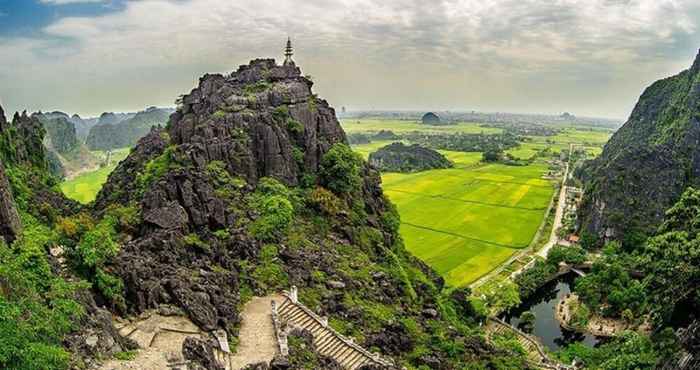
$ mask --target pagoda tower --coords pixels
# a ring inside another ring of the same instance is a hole
[[[283,66],[295,66],[295,63],[292,58],[293,54],[293,49],[292,45],[291,40],[289,37],[288,39],[285,50],[285,60],[283,64]]]

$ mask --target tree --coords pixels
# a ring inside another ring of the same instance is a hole
[[[531,333],[533,331],[536,318],[535,314],[530,311],[525,311],[520,315],[519,322],[519,326],[523,331],[527,333]]]
[[[482,160],[485,162],[496,162],[502,159],[504,154],[502,149],[489,149],[485,151],[484,151],[482,155]]]
[[[667,211],[665,220],[659,229],[659,233],[648,240],[638,258],[638,265],[645,273],[646,290],[657,314],[658,318],[666,319],[679,303],[697,301],[700,296],[700,240],[697,236],[700,231],[700,191],[688,187],[677,203]]]
[[[480,293],[484,296],[482,298],[486,306],[491,313],[499,313],[516,306],[521,303],[518,287],[515,283],[509,280],[504,280],[506,281],[495,282],[487,284],[480,289]]]
[[[323,186],[337,194],[351,193],[359,189],[362,183],[361,172],[363,161],[362,157],[345,144],[339,143],[333,145],[329,151],[323,156],[320,166],[320,181]]]

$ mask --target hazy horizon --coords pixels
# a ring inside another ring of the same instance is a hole
[[[555,2],[502,0],[481,1],[442,0],[429,3],[419,1],[335,0],[324,1],[258,0],[111,0],[0,0],[0,50],[4,51],[0,69],[0,102],[10,117],[14,111],[62,111],[87,117],[107,111],[132,112],[151,106],[172,106],[176,96],[189,92],[204,73],[229,73],[254,58],[274,58],[281,63],[283,46],[288,35],[294,40],[296,63],[316,81],[315,91],[339,110],[344,106],[349,110],[470,111],[557,115],[567,111],[575,115],[625,120],[645,87],[654,81],[675,74],[690,66],[700,44],[700,4],[687,0],[650,1],[572,0]]]

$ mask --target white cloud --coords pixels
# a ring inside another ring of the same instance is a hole
[[[11,84],[0,86],[0,94],[11,104],[70,109],[92,113],[112,109],[134,109],[149,104],[167,104],[178,94],[188,91],[203,72],[229,71],[255,57],[279,56],[287,35],[292,35],[297,47],[297,61],[318,83],[317,90],[334,104],[365,108],[472,108],[490,110],[547,111],[573,111],[578,114],[625,116],[646,83],[676,70],[679,65],[688,65],[697,45],[700,7],[692,0],[433,0],[153,0],[129,1],[121,11],[93,18],[63,17],[45,28],[46,38],[1,39],[0,50],[12,50],[14,55],[0,63],[0,79]],[[77,0],[41,0],[56,3]]]
[[[40,0],[41,3],[55,5],[75,4],[76,3],[97,3],[106,1],[104,0]]]

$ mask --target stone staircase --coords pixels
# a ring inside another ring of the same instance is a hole
[[[327,319],[319,316],[298,301],[296,289],[294,286],[290,293],[284,292],[285,299],[280,306],[273,308],[273,318],[277,317],[280,322],[291,328],[307,329],[313,336],[314,345],[319,353],[333,359],[346,369],[353,370],[369,365],[385,369],[394,369],[398,368],[390,361],[383,359],[380,355],[368,351],[357,344],[353,340],[342,335],[330,327]],[[281,352],[286,351],[286,338],[284,333],[278,333],[278,337],[282,337]]]
[[[345,369],[350,370],[355,370],[367,365],[382,369],[398,369],[393,362],[383,358],[378,354],[368,351],[357,344],[353,340],[342,335],[330,327],[327,319],[319,316],[298,301],[296,287],[292,287],[289,292],[285,292],[270,302],[270,320],[276,343],[276,353],[284,357],[288,356],[287,334],[294,329],[306,330],[312,334],[315,347],[320,354],[333,359]],[[227,370],[238,370],[246,364],[251,364],[258,361],[242,361],[237,355],[230,352],[225,338],[217,338],[221,347],[214,350],[217,361]],[[259,333],[263,335],[267,333]]]
[[[487,337],[490,341],[493,336],[509,332],[514,333],[518,341],[527,354],[527,360],[528,364],[534,367],[542,369],[561,370],[565,370],[572,369],[572,367],[552,361],[542,348],[537,340],[499,319],[494,318],[490,318],[486,327]]]

